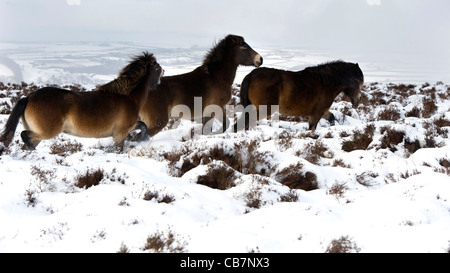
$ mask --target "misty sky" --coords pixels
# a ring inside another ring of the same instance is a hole
[[[450,1],[445,0],[254,0],[51,0],[0,0],[0,41],[124,41],[153,44],[157,46],[208,46],[230,33],[243,35],[252,47],[262,46],[340,48],[359,50],[382,50],[418,52],[435,56],[442,56],[450,61]]]

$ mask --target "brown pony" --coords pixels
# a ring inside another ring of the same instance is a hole
[[[161,77],[161,83],[157,88],[156,92],[150,93],[143,107],[140,112],[140,118],[148,127],[148,135],[152,137],[164,128],[167,124],[173,108],[178,105],[182,105],[189,108],[191,115],[181,117],[185,119],[196,120],[201,120],[204,125],[210,118],[203,118],[201,114],[207,105],[218,105],[222,108],[224,127],[229,127],[228,120],[225,115],[226,111],[223,109],[231,98],[231,88],[239,65],[253,66],[258,67],[262,65],[263,60],[261,56],[256,52],[245,42],[243,37],[232,35],[228,35],[213,48],[209,52],[205,58],[202,65],[189,73],[173,76]],[[194,97],[200,97],[202,101],[201,110],[194,111]],[[140,135],[137,139],[145,139]]]
[[[50,87],[40,89],[19,100],[13,109],[0,138],[4,145],[8,146],[12,140],[20,117],[26,130],[21,132],[21,136],[26,148],[33,151],[41,140],[53,138],[62,132],[81,137],[87,137],[100,138],[112,136],[114,140],[114,145],[117,151],[122,151],[124,142],[130,130],[134,128],[138,120],[138,114],[150,90],[155,89],[163,71],[152,54],[145,52],[140,56],[136,57],[125,67],[121,71],[115,80],[102,86],[91,92],[76,92]]]
[[[260,106],[278,105],[280,114],[291,116],[309,116],[309,129],[314,132],[320,119],[323,118],[329,121],[331,125],[334,125],[335,119],[334,115],[328,111],[335,98],[342,92],[349,97],[354,107],[357,107],[360,100],[364,81],[364,76],[358,64],[349,63],[341,61],[335,61],[312,67],[307,68],[301,71],[295,72],[266,68],[255,69],[245,77],[241,85],[240,97],[242,105],[246,107],[253,104],[258,110]],[[243,128],[242,123],[245,122],[245,129],[248,129],[250,121],[247,111],[241,117],[234,126],[235,131]],[[258,112],[256,119],[258,120],[266,118],[268,116]]]

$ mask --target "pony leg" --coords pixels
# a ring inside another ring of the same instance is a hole
[[[37,145],[39,144],[41,140],[35,137],[37,136],[37,135],[31,131],[27,130],[21,132],[21,137],[25,145],[25,149],[28,150],[35,150]]]
[[[267,113],[261,112],[257,111],[257,107],[252,104],[250,104],[246,106],[238,120],[237,120],[233,126],[233,132],[235,132],[239,131],[243,129],[245,130],[249,130],[249,128],[255,126],[258,120],[263,119],[267,117]]]
[[[216,133],[215,131],[213,134],[212,130],[212,126],[214,121],[214,117],[203,117],[202,120],[202,134],[207,135],[211,135]],[[220,128],[219,130],[221,130]]]
[[[147,128],[147,133],[149,137],[152,137],[161,131],[167,125],[168,121],[167,119],[167,121],[159,123],[156,125],[149,128]]]
[[[321,117],[327,120],[330,124],[330,126],[334,126],[335,124],[336,119],[334,115],[330,112],[327,110],[323,116]]]
[[[150,138],[157,134],[158,133],[167,126],[169,119],[169,117],[167,113],[161,113],[156,116],[152,116],[152,118],[142,119],[142,120],[147,126],[147,133]]]
[[[114,149],[116,153],[123,153],[124,143],[126,136],[124,137],[119,137],[115,136],[113,137],[114,143]]]
[[[147,127],[145,123],[141,121],[138,121],[136,124],[135,128],[132,130],[140,130],[140,133],[138,134],[134,137],[130,138],[131,141],[141,142],[149,140],[148,132]]]
[[[124,142],[119,143],[115,142],[114,145],[114,151],[117,153],[122,153],[123,151],[124,146]]]
[[[310,116],[309,121],[309,130],[311,130],[313,134],[314,133],[317,127],[317,125],[321,117],[319,116],[320,117],[314,116]]]
[[[230,125],[230,122],[227,116],[226,110],[227,109],[223,108],[222,113],[222,127],[217,130],[214,132],[211,133],[214,134],[218,134],[225,133],[228,129]]]

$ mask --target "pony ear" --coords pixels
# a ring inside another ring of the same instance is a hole
[[[357,63],[356,64],[356,65],[359,69],[359,64]]]
[[[235,44],[239,44],[243,43],[244,40],[243,37],[235,35],[228,35],[228,38],[230,38],[231,42]]]

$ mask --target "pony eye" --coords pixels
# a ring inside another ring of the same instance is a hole
[[[242,49],[248,49],[249,47],[249,45],[245,43],[244,43],[239,47]]]

